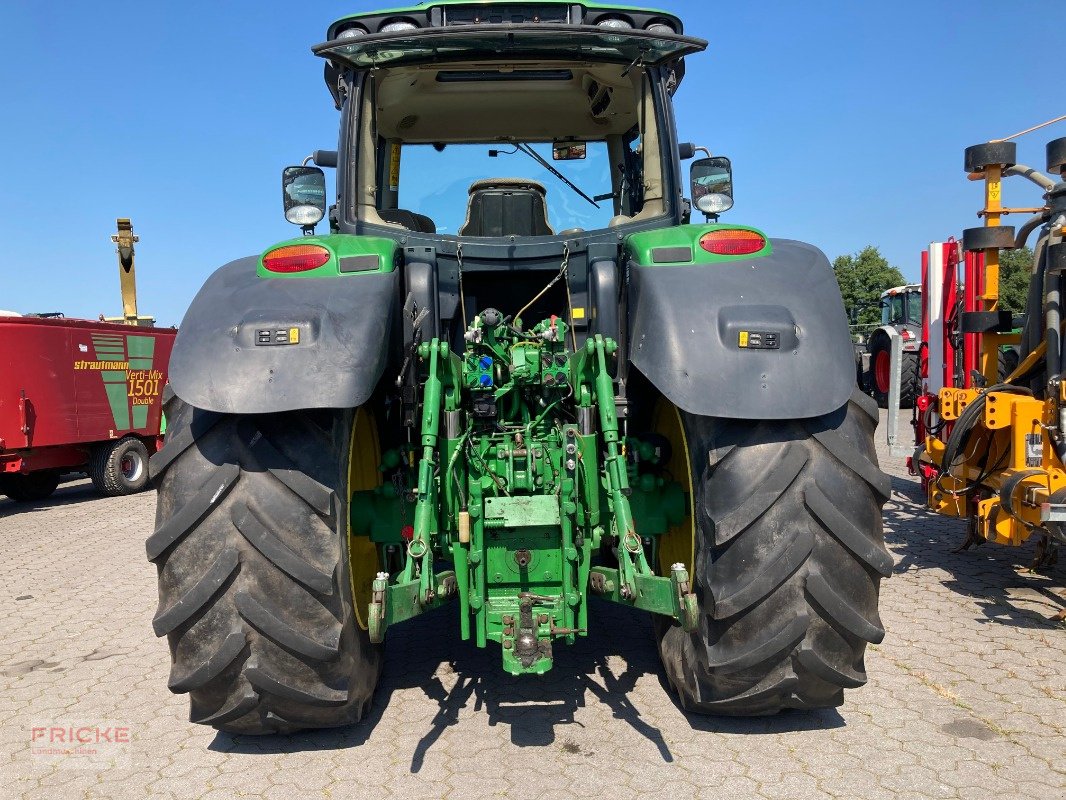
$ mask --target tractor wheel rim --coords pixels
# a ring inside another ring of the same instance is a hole
[[[376,422],[371,412],[363,406],[356,410],[352,426],[348,458],[347,498],[351,498],[354,493],[375,489],[381,482],[381,447]],[[381,563],[377,545],[367,537],[351,536],[349,540],[349,571],[356,622],[363,631],[368,629],[369,607],[372,597],[372,583],[378,572],[385,568]]]
[[[875,379],[878,391],[883,393],[887,393],[889,389],[890,359],[889,352],[882,350],[878,352],[875,361]]]
[[[129,453],[123,456],[120,462],[120,470],[123,476],[127,481],[134,482],[140,479],[144,468],[143,461],[138,454]]]

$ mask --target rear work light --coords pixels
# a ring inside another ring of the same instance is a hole
[[[328,262],[331,256],[330,251],[324,247],[316,245],[293,245],[276,248],[263,256],[263,265],[266,270],[279,273],[293,273],[309,271],[322,266]]]
[[[755,231],[731,229],[725,229],[708,232],[702,236],[699,243],[701,248],[710,253],[718,255],[749,255],[764,249],[766,245],[766,239]]]

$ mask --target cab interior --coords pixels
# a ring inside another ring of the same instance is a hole
[[[535,146],[551,162],[552,145],[585,143],[604,153],[600,186],[610,187],[597,198],[610,213],[602,217],[608,228],[658,217],[668,212],[664,196],[664,164],[653,80],[647,70],[639,65],[628,68],[617,63],[577,62],[515,63],[509,61],[435,65],[406,65],[369,71],[360,100],[354,197],[349,200],[349,215],[359,222],[430,234],[447,233],[463,237],[538,237],[572,232],[557,229],[550,220],[561,204],[573,199],[570,187],[529,158],[500,159],[499,174],[474,176],[465,188],[465,220],[455,229],[442,230],[440,221],[406,203],[400,176],[413,149],[431,147],[439,152],[451,147],[514,148],[518,145]],[[567,161],[558,161],[550,165],[565,173]]]

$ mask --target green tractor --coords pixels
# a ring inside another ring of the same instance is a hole
[[[390,629],[441,605],[457,616],[460,638],[499,650],[502,669],[513,675],[543,675],[560,649],[589,633],[591,596],[652,613],[666,675],[686,709],[706,714],[755,715],[839,705],[845,689],[865,683],[864,649],[884,636],[877,610],[878,585],[893,565],[883,543],[881,509],[891,485],[877,464],[872,438],[878,410],[855,386],[846,318],[830,264],[817,248],[718,220],[732,204],[732,167],[721,157],[694,159],[686,182],[680,164],[702,149],[678,140],[672,104],[688,56],[706,48],[667,12],[554,1],[439,2],[342,18],[315,48],[340,117],[339,145],[282,172],[285,214],[304,234],[219,268],[202,287],[182,323],[171,362],[167,442],[151,463],[159,510],[146,551],[158,569],[160,604],[153,625],[172,651],[170,690],[191,695],[191,720],[235,733],[262,734],[354,723],[370,705]],[[335,170],[336,202],[329,205],[323,166]]]

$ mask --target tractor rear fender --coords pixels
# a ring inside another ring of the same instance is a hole
[[[771,254],[700,264],[630,266],[629,295],[630,323],[629,360],[668,400],[691,414],[738,419],[790,419],[815,417],[835,411],[846,404],[855,386],[855,360],[844,307],[834,274],[825,254],[810,245],[788,240],[771,240]]]
[[[381,377],[387,362],[400,275],[397,271],[302,279],[265,278],[257,275],[258,256],[230,262],[211,275],[193,301],[180,326],[169,367],[169,379],[176,396],[195,407],[222,413],[272,413],[308,408],[349,408],[361,405],[370,397]]]

